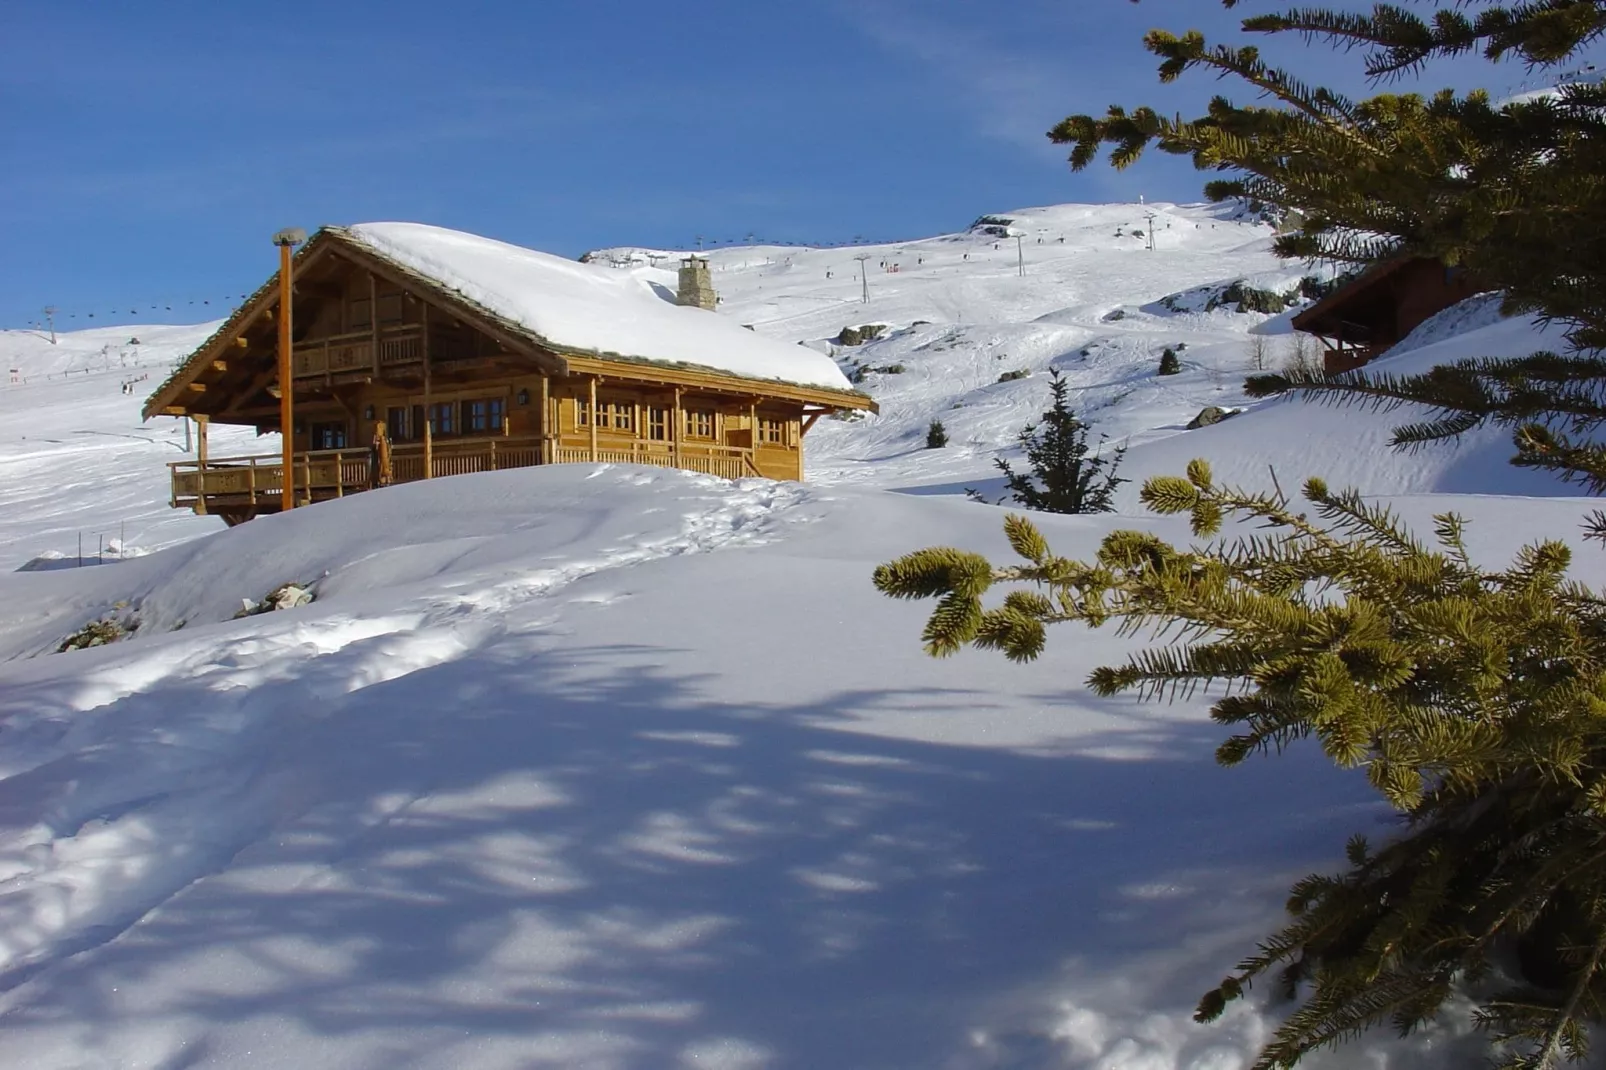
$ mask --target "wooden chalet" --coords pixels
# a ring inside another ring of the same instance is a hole
[[[825,355],[763,337],[709,310],[706,262],[691,260],[682,269],[681,292],[704,307],[688,307],[641,273],[578,263],[475,236],[414,223],[324,227],[302,246],[292,261],[294,494],[297,504],[323,501],[391,482],[562,462],[634,463],[685,468],[724,477],[803,478],[803,438],[821,415],[841,409],[876,409]],[[218,515],[231,525],[281,507],[282,454],[210,457],[205,433],[210,423],[253,426],[259,434],[280,431],[276,338],[280,291],[277,272],[156,390],[144,406],[144,417],[171,415],[195,419],[200,436],[196,459],[171,464],[172,505]]]
[[[1479,292],[1481,288],[1461,269],[1447,267],[1433,258],[1400,257],[1374,265],[1291,319],[1293,328],[1315,335],[1325,345],[1324,369],[1330,375],[1360,367],[1405,337],[1411,330],[1440,311]]]

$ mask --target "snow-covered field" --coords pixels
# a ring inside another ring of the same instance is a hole
[[[1012,240],[973,232],[883,248],[712,252],[722,316],[825,351],[842,326],[887,323],[887,338],[836,354],[843,366],[904,367],[864,376],[883,413],[812,430],[805,486],[618,466],[561,465],[400,486],[233,528],[167,509],[166,461],[182,458],[182,428],[137,420],[143,394],[211,328],[113,328],[48,339],[0,333],[0,355],[26,382],[0,384],[0,567],[76,563],[76,536],[127,539],[114,566],[0,573],[0,1065],[26,1067],[1086,1068],[1090,1070],[1240,1070],[1283,1008],[1256,1001],[1208,1028],[1189,1021],[1194,1001],[1274,924],[1290,879],[1339,864],[1344,837],[1389,821],[1364,784],[1306,750],[1224,771],[1210,757],[1219,737],[1199,701],[1163,707],[1092,698],[1081,681],[1127,648],[1112,635],[1061,632],[1030,667],[975,652],[932,662],[917,647],[925,607],[881,599],[868,584],[873,565],[916,547],[946,542],[1004,557],[1000,509],[964,501],[962,488],[993,486],[992,460],[1046,404],[1048,368],[1064,370],[1079,409],[1129,452],[1124,473],[1138,479],[1205,455],[1227,479],[1257,482],[1319,474],[1387,496],[1413,520],[1452,507],[1471,516],[1474,552],[1496,562],[1532,536],[1573,533],[1594,503],[1505,464],[1510,446],[1499,432],[1406,456],[1383,448],[1395,415],[1270,400],[1202,431],[1181,428],[1204,405],[1240,407],[1253,327],[1280,360],[1287,317],[1167,309],[1164,297],[1239,279],[1287,290],[1302,272],[1268,256],[1270,229],[1206,207],[1066,206],[1005,214],[1024,235],[1025,278]],[[1543,344],[1533,324],[1466,310],[1425,326],[1392,361],[1400,369]],[[1311,1065],[1451,1068],[1474,1059],[1450,1029],[1401,1042],[1377,1037]],[[1123,516],[1041,518],[1057,550],[1086,553],[1113,527],[1140,523],[1182,539],[1181,525],[1139,517],[1128,485]],[[50,654],[65,635],[108,611],[141,621],[135,639],[95,650]],[[317,581],[318,601],[289,612],[230,619],[285,581]],[[213,453],[272,451],[274,442],[215,428]],[[1184,373],[1155,378],[1160,349],[1181,343]],[[921,449],[931,419],[943,419],[953,445]],[[1599,581],[1598,551],[1582,551],[1581,576]],[[1129,235],[1156,216],[1156,250]],[[868,253],[870,304],[852,273]]]

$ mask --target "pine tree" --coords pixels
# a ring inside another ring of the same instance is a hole
[[[1119,485],[1128,481],[1115,475],[1125,451],[1120,447],[1106,454],[1096,451],[1089,455],[1088,426],[1078,419],[1070,408],[1067,384],[1057,369],[1051,372],[1052,407],[1043,413],[1040,424],[1029,424],[1017,435],[1031,471],[1018,474],[1007,460],[1000,458],[994,463],[1006,476],[1007,498],[1030,510],[1072,514],[1114,511],[1113,495]]]
[[[926,440],[926,449],[936,449],[945,447],[949,443],[945,428],[940,420],[932,420],[929,425]]]
[[[1172,348],[1168,347],[1162,352],[1157,374],[1162,375],[1172,375],[1179,374],[1181,370],[1180,362],[1176,353]]]
[[[1024,564],[999,568],[980,555],[944,548],[922,550],[877,569],[876,587],[895,597],[938,599],[923,638],[936,657],[973,644],[1028,661],[1044,649],[1047,625],[1066,621],[1164,633],[1178,640],[1091,675],[1095,691],[1169,697],[1223,684],[1211,715],[1236,732],[1217,751],[1226,765],[1311,737],[1337,765],[1357,768],[1407,819],[1399,835],[1378,846],[1352,838],[1344,873],[1308,877],[1292,889],[1289,922],[1202,1000],[1196,1017],[1211,1021],[1258,979],[1301,1001],[1261,1053],[1256,1070],[1294,1066],[1305,1053],[1386,1023],[1407,1031],[1470,999],[1503,1067],[1546,1070],[1587,1055],[1591,1028],[1606,1016],[1606,598],[1566,578],[1570,552],[1560,542],[1535,542],[1506,571],[1479,570],[1467,556],[1459,517],[1436,517],[1434,544],[1423,544],[1386,511],[1312,481],[1304,488],[1315,522],[1283,500],[1218,486],[1201,460],[1186,476],[1148,480],[1141,498],[1156,513],[1190,513],[1196,538],[1213,539],[1228,519],[1259,521],[1269,532],[1180,549],[1144,532],[1113,532],[1090,563],[1058,558],[1024,518],[1009,517],[1005,531]],[[1297,388],[1383,404],[1416,401],[1438,408],[1438,417],[1398,431],[1400,445],[1461,433],[1489,420],[1515,427],[1519,463],[1548,469],[1606,493],[1606,448],[1591,441],[1606,412],[1606,196],[1606,85],[1578,85],[1497,107],[1485,93],[1385,94],[1357,102],[1266,65],[1255,47],[1209,46],[1201,34],[1152,31],[1145,40],[1167,82],[1196,67],[1240,81],[1268,102],[1244,106],[1218,95],[1199,119],[1166,118],[1148,107],[1069,117],[1050,133],[1082,170],[1109,144],[1114,166],[1127,167],[1151,145],[1235,176],[1208,183],[1208,197],[1273,206],[1297,224],[1275,241],[1278,253],[1362,265],[1401,254],[1434,256],[1504,290],[1507,312],[1532,311],[1565,324],[1573,353],[1468,362],[1406,379],[1358,376],[1334,384],[1312,369],[1254,379],[1258,392]],[[1606,0],[1542,0],[1514,5],[1466,0],[1358,13],[1303,9],[1245,19],[1246,33],[1292,34],[1358,51],[1378,79],[1468,51],[1552,67],[1606,34]],[[981,599],[998,584],[1022,584],[991,609]],[[1606,516],[1598,514],[1590,534],[1606,539]]]
[[[1606,82],[1561,85],[1556,91],[1498,105],[1486,93],[1384,94],[1358,102],[1265,64],[1254,46],[1209,45],[1200,33],[1154,30],[1144,40],[1168,82],[1195,67],[1240,80],[1271,102],[1240,106],[1219,95],[1197,119],[1166,118],[1152,109],[1112,106],[1103,118],[1074,114],[1050,131],[1051,140],[1072,145],[1071,167],[1085,169],[1108,144],[1114,166],[1127,167],[1150,146],[1191,157],[1198,169],[1239,172],[1205,186],[1211,199],[1262,202],[1289,211],[1298,228],[1275,239],[1279,254],[1363,265],[1396,255],[1426,255],[1463,268],[1503,295],[1507,313],[1534,312],[1564,325],[1572,353],[1465,362],[1409,377],[1351,373],[1334,382],[1316,370],[1252,378],[1250,392],[1261,396],[1289,389],[1389,406],[1412,401],[1435,407],[1437,417],[1399,428],[1395,442],[1404,446],[1456,435],[1488,422],[1514,428],[1518,464],[1553,471],[1597,493],[1606,492],[1606,447],[1591,440],[1606,418],[1606,302],[1606,89]],[[1606,0],[1548,0],[1514,5],[1473,1],[1425,4],[1426,13],[1380,4],[1369,14],[1302,9],[1244,19],[1245,32],[1304,36],[1363,51],[1366,73],[1378,79],[1419,68],[1429,60],[1479,50],[1489,60],[1518,59],[1538,68],[1555,67],[1606,35]]]
[[[1363,769],[1371,785],[1408,819],[1404,835],[1378,846],[1353,837],[1345,873],[1307,876],[1291,890],[1288,923],[1201,1000],[1196,1019],[1209,1022],[1263,978],[1302,1001],[1262,1051],[1255,1070],[1292,1067],[1303,1055],[1385,1022],[1406,1031],[1441,1015],[1451,997],[1477,985],[1476,1022],[1501,1043],[1506,1068],[1550,1068],[1587,1050],[1587,1026],[1606,1015],[1606,706],[1606,599],[1566,578],[1570,551],[1558,541],[1532,544],[1504,572],[1481,571],[1467,557],[1460,517],[1437,516],[1435,545],[1423,544],[1387,511],[1312,480],[1304,488],[1315,522],[1281,499],[1217,486],[1206,463],[1195,460],[1186,476],[1149,479],[1140,497],[1157,514],[1189,514],[1196,537],[1214,538],[1228,519],[1258,521],[1268,532],[1181,549],[1145,531],[1114,531],[1089,563],[1058,557],[1025,517],[1009,516],[1005,531],[1022,564],[998,568],[980,555],[942,547],[919,551],[876,569],[875,586],[892,597],[938,599],[923,635],[928,653],[944,657],[969,644],[1027,662],[1044,650],[1047,625],[1071,621],[1169,640],[1088,678],[1095,693],[1169,697],[1219,686],[1211,717],[1235,732],[1216,752],[1228,766],[1311,737],[1341,767]],[[998,584],[1018,585],[993,609],[982,598]]]

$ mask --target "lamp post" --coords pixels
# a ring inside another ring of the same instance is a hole
[[[280,415],[282,446],[281,489],[281,511],[288,511],[294,508],[292,323],[291,257],[293,248],[306,240],[306,232],[299,228],[286,228],[273,235],[273,243],[278,246],[280,255],[279,278],[280,289],[279,302],[278,359],[277,374],[280,396]]]

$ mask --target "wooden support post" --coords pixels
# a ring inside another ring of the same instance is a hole
[[[208,449],[208,435],[209,415],[199,414],[194,417],[196,425],[196,449],[199,490],[195,511],[196,515],[205,515],[207,511],[206,506]]]
[[[305,494],[304,503],[310,505],[313,500],[313,493],[311,476],[310,457],[310,451],[303,453],[303,479]]]
[[[799,437],[800,440],[799,445],[801,449],[801,440],[827,410],[822,409],[809,413],[801,425]]]
[[[589,460],[594,463],[597,459],[598,441],[597,428],[599,415],[597,400],[597,377],[593,376],[589,381]]]
[[[377,381],[381,375],[381,343],[377,299],[377,278],[371,271],[368,275],[370,303],[370,316],[371,360],[372,374]]]
[[[281,510],[288,511],[294,508],[293,438],[294,434],[293,410],[291,245],[284,243],[279,245],[280,253],[278,327],[278,378],[280,390],[280,419],[282,443],[282,467]]]
[[[252,457],[249,461],[248,468],[248,488],[249,502],[254,508],[257,503],[256,492],[256,458]]]
[[[672,462],[675,467],[681,467],[681,443],[683,418],[682,411],[682,399],[681,388],[676,386],[673,393],[673,406],[671,414],[672,428]]]
[[[552,417],[549,381],[547,375],[541,375],[540,389],[542,453],[541,463],[551,463],[552,459],[551,451],[554,438],[556,424]]]
[[[421,312],[423,328],[421,346],[423,365],[424,402],[425,415],[423,433],[423,478],[428,479],[433,478],[433,438],[432,434],[433,416],[431,393],[431,365],[429,349],[428,318],[429,305],[424,303]]]
[[[490,457],[490,468],[493,472],[497,470],[496,440],[493,436],[490,441],[489,447]]]

